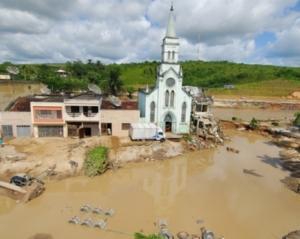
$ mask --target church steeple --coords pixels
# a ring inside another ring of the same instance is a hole
[[[176,38],[175,24],[174,11],[173,2],[170,9],[170,11],[168,23],[166,35],[166,37],[175,38]]]
[[[167,28],[166,35],[163,40],[162,49],[162,62],[165,63],[177,64],[179,59],[179,40],[176,36],[175,27],[175,25],[174,8],[172,3],[170,10],[168,24]]]

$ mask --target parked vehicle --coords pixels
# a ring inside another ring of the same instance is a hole
[[[18,174],[14,176],[10,179],[10,183],[20,187],[23,187],[32,185],[33,182],[37,182],[39,184],[44,184],[44,182],[38,178],[32,177],[31,176],[24,173],[20,174]]]
[[[28,185],[32,182],[32,178],[28,175],[24,174],[19,174],[14,176],[10,179],[10,183],[20,187],[23,187]]]
[[[148,140],[165,141],[165,135],[162,129],[154,124],[150,123],[138,123],[134,124],[131,124],[130,131],[129,129],[129,134],[132,140]]]

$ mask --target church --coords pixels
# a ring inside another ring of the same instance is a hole
[[[139,92],[139,106],[141,121],[147,123],[153,123],[162,128],[166,132],[171,132],[177,134],[185,134],[189,133],[190,127],[191,110],[192,102],[192,96],[182,88],[183,76],[182,68],[179,63],[179,38],[176,37],[175,24],[174,9],[172,5],[170,12],[166,34],[163,40],[161,56],[161,62],[157,70],[157,76],[155,88],[151,90],[147,89]]]

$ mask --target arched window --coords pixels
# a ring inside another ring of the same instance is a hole
[[[155,102],[153,101],[150,106],[150,122],[153,123],[155,122]]]
[[[171,58],[171,51],[168,51],[168,60],[172,59]]]
[[[165,94],[165,106],[168,107],[169,105],[169,91],[167,90]]]
[[[186,122],[186,117],[187,105],[185,101],[182,105],[181,120],[182,123]]]
[[[171,95],[170,106],[173,107],[174,107],[175,98],[175,94],[174,90],[172,90]]]

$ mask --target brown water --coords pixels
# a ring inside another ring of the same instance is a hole
[[[225,146],[218,149],[191,153],[171,160],[146,163],[130,164],[119,170],[91,179],[84,177],[73,178],[58,182],[47,183],[47,190],[41,197],[25,205],[17,204],[12,200],[0,197],[0,226],[1,238],[10,239],[28,238],[36,233],[48,233],[59,239],[74,238],[102,238],[113,239],[133,238],[126,234],[67,224],[67,220],[72,216],[78,215],[82,218],[88,218],[85,214],[79,212],[79,207],[86,203],[98,206],[115,208],[116,213],[113,217],[108,219],[108,229],[130,234],[142,230],[147,233],[152,233],[158,231],[153,223],[161,218],[167,220],[170,227],[174,232],[185,230],[191,233],[198,233],[200,226],[205,226],[228,239],[259,239],[278,238],[290,231],[300,228],[300,196],[286,189],[279,181],[288,174],[277,167],[278,148],[270,144],[263,138],[252,135],[247,135],[241,132],[234,136],[229,145],[240,150],[240,155],[227,152]],[[257,177],[243,173],[243,169],[254,169],[264,177]],[[199,219],[204,220],[204,224],[196,225]],[[91,215],[94,219],[102,217]]]
[[[13,100],[20,96],[24,96],[37,93],[40,93],[41,85],[39,84],[29,84],[12,82],[4,83],[0,82],[0,110],[2,110]]]
[[[223,108],[213,108],[212,111],[214,115],[217,119],[226,120],[232,120],[232,117],[236,117],[243,120],[248,121],[250,121],[253,117],[259,120],[289,120],[294,119],[294,115],[297,111],[292,110],[288,110],[256,109],[249,109],[245,108],[245,109]]]

